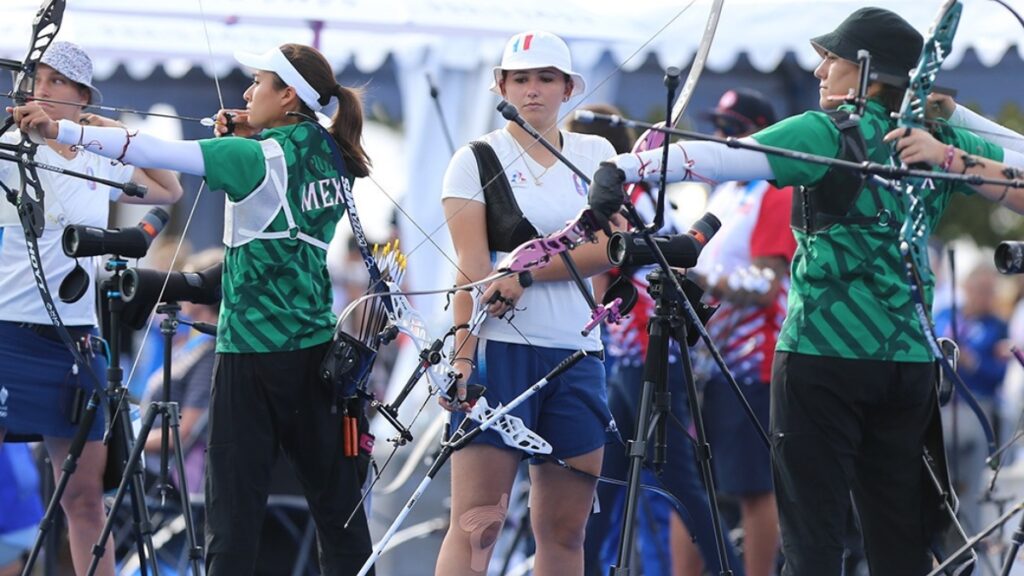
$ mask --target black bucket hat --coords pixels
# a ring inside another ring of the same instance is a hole
[[[846,60],[857,61],[857,51],[866,49],[871,55],[872,68],[880,72],[905,77],[917,64],[923,45],[923,36],[905,20],[895,13],[885,9],[874,7],[865,7],[854,12],[841,23],[834,31],[811,39],[811,43],[816,49],[828,51]]]

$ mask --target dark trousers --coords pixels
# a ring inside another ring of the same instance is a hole
[[[356,458],[343,457],[342,412],[331,414],[332,394],[318,377],[318,367],[326,351],[327,344],[292,352],[256,354],[218,354],[210,409],[206,493],[206,565],[209,576],[236,576],[254,573],[273,465],[280,447],[293,466],[317,528],[321,571],[326,576],[357,574],[372,548],[366,518],[361,508],[347,529],[343,525],[358,501],[365,471]]]
[[[781,352],[775,355],[772,383],[771,421],[773,449],[773,472],[786,562],[782,576],[839,576],[841,569],[851,490],[863,530],[865,553],[872,576],[916,576],[928,573],[931,567],[923,514],[923,443],[935,395],[933,364],[840,359]]]

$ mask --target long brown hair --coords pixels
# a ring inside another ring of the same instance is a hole
[[[362,145],[363,111],[360,91],[342,86],[336,80],[330,65],[324,56],[316,49],[305,45],[289,43],[280,47],[283,54],[305,80],[318,92],[320,105],[327,105],[332,97],[338,97],[338,107],[332,119],[332,124],[329,131],[341,149],[347,170],[356,177],[368,176],[372,164]],[[299,98],[300,113],[315,118],[315,113]],[[282,89],[286,86],[280,77],[274,76],[278,89]]]

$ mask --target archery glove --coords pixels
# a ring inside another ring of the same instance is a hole
[[[607,235],[611,235],[609,220],[622,206],[624,200],[623,185],[625,181],[625,173],[611,162],[601,162],[599,168],[595,173],[589,189],[589,206],[597,222]]]

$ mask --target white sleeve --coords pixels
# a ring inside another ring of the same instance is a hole
[[[469,146],[463,146],[455,152],[448,166],[443,179],[441,199],[454,198],[460,198],[485,203],[485,199],[480,182],[479,170],[474,154]]]
[[[678,142],[670,146],[666,181],[701,181],[711,183],[734,180],[738,181],[771,180],[774,176],[767,157],[764,153],[744,149],[732,148],[713,142]],[[661,177],[662,148],[644,152],[623,154],[613,158],[612,162],[626,173],[626,182],[648,181],[655,182]],[[741,142],[757,144],[754,140],[745,137]]]
[[[67,120],[60,120],[57,141],[64,144],[79,145],[87,151],[137,167],[146,168],[166,169],[199,176],[205,176],[205,169],[202,151],[197,141],[188,141],[166,140],[139,132],[129,137],[130,133],[123,128],[109,127],[83,126]]]
[[[967,108],[958,104],[948,123],[958,128],[963,128],[976,133],[979,137],[998,145],[1007,150],[1012,150],[1024,154],[1024,135],[1009,129]]]
[[[1004,148],[1004,155],[1003,164],[1019,169],[1024,170],[1024,153],[1009,149]]]

